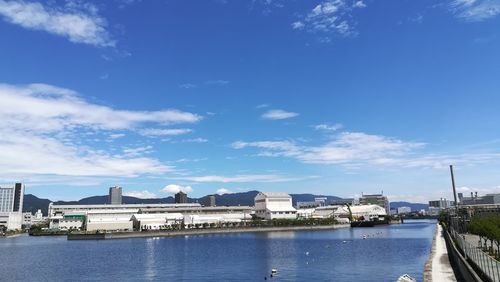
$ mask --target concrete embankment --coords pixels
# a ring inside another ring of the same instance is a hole
[[[448,256],[448,252],[447,248],[446,243],[441,225],[437,224],[435,233],[432,245],[431,253],[425,265],[424,272],[424,281],[429,282],[433,281],[436,282],[448,282],[457,281],[452,267]]]
[[[160,237],[171,237],[175,236],[198,235],[221,234],[234,233],[263,232],[278,232],[291,231],[314,230],[327,230],[343,228],[349,228],[349,225],[326,225],[324,226],[300,226],[278,227],[254,227],[213,229],[190,229],[174,231],[159,231],[137,232],[120,232],[96,234],[72,234],[68,235],[68,240],[81,240],[116,239],[137,238]]]

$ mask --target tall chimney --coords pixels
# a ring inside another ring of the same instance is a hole
[[[450,165],[450,169],[452,184],[454,200],[455,201],[454,204],[456,208],[457,206],[457,198],[455,184],[454,176],[453,171],[453,167],[454,166]]]

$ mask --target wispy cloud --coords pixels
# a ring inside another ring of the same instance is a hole
[[[372,162],[379,159],[383,159],[390,157],[400,156],[413,149],[423,147],[423,143],[406,142],[396,139],[356,132],[343,132],[337,136],[335,140],[321,146],[303,146],[291,141],[269,141],[247,142],[238,141],[232,144],[232,148],[239,149],[250,147],[264,149],[259,154],[263,156],[281,156],[294,158],[305,163],[330,164],[338,164],[358,162]]]
[[[127,191],[123,192],[123,195],[142,199],[147,199],[156,198],[157,196],[155,193],[147,191],[148,190],[144,190],[142,191]]]
[[[109,107],[87,102],[71,90],[44,84],[17,85],[0,84],[0,100],[3,104],[0,108],[0,142],[0,176],[17,175],[24,177],[36,175],[123,177],[131,177],[151,173],[162,173],[173,170],[173,167],[165,165],[153,158],[142,157],[152,148],[140,152],[135,149],[126,149],[122,155],[111,154],[101,149],[93,148],[88,136],[104,130],[107,136],[114,138],[123,137],[123,133],[116,133],[117,130],[139,130],[143,124],[167,124],[194,123],[202,119],[199,115],[175,110],[153,111],[135,111],[119,110]]]
[[[192,130],[190,129],[185,128],[167,129],[152,128],[148,128],[146,129],[140,130],[140,134],[147,136],[153,137],[154,136],[173,136],[186,134],[192,132]]]
[[[205,82],[206,84],[213,85],[224,86],[230,83],[229,82],[228,80],[209,80]]]
[[[457,17],[464,20],[473,22],[482,21],[492,18],[496,16],[500,13],[500,1],[496,0],[454,0],[450,2],[449,7],[452,13]]]
[[[185,84],[181,84],[180,83],[179,88],[187,89],[196,88],[196,85],[191,83],[183,83]]]
[[[6,21],[18,25],[27,29],[44,31],[56,35],[68,38],[71,42],[87,44],[99,47],[114,47],[116,43],[111,37],[106,28],[107,26],[106,20],[98,14],[98,9],[90,3],[80,4],[74,1],[68,1],[66,5],[62,7],[54,7],[37,2],[31,2],[15,0],[11,1],[0,0],[0,13]]]
[[[208,142],[208,139],[197,137],[199,138],[195,138],[187,139],[182,140],[182,142],[191,143],[204,143]]]
[[[300,114],[293,112],[289,112],[282,110],[278,109],[274,109],[266,112],[260,116],[264,119],[273,120],[280,120],[292,118],[297,116]]]
[[[345,37],[358,35],[354,27],[356,23],[352,18],[353,11],[357,9],[365,8],[366,4],[362,1],[356,1],[352,3],[350,1],[342,0],[328,0],[322,2],[314,7],[308,14],[301,19],[292,23],[292,28],[298,30],[305,30],[312,33],[335,34]]]
[[[334,124],[321,124],[315,125],[312,127],[316,130],[320,130],[323,131],[332,132],[336,131],[342,128],[344,126],[341,124],[338,123]]]
[[[316,178],[316,176],[298,177],[285,176],[281,175],[267,174],[253,174],[251,175],[245,175],[225,176],[217,175],[195,176],[188,176],[181,178],[182,180],[189,181],[205,183],[257,183],[259,182],[264,183],[285,182],[298,181]]]
[[[491,162],[498,161],[500,157],[500,153],[487,153],[452,155],[446,154],[440,154],[420,153],[416,151],[424,148],[426,144],[421,142],[410,142],[388,137],[357,132],[342,132],[336,136],[334,140],[325,144],[317,146],[306,146],[293,141],[255,141],[251,142],[239,141],[232,143],[233,149],[255,148],[260,149],[257,155],[264,157],[283,157],[292,158],[304,163],[312,164],[341,165],[351,167],[355,167],[363,165],[408,168],[416,167],[429,168],[442,168],[446,167],[450,164],[461,165],[472,165]]]

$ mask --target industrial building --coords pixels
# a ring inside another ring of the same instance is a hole
[[[388,198],[381,193],[382,194],[363,194],[359,199],[359,204],[362,205],[377,205],[384,208],[386,212],[386,214],[390,214],[390,204]]]
[[[352,214],[353,220],[385,220],[387,215],[385,208],[374,204],[369,205],[362,205],[354,206],[350,207]],[[334,218],[339,219],[348,217],[349,213],[349,209],[345,206],[338,208],[334,213]]]
[[[269,220],[276,219],[297,219],[297,210],[293,207],[292,202],[292,198],[289,194],[281,192],[259,192],[254,199],[255,205],[254,209],[256,217]]]
[[[25,186],[21,183],[15,183],[14,186],[10,187],[6,185],[0,187],[0,228],[4,228],[8,230],[20,230],[22,226],[23,218],[22,210],[23,206]]]
[[[111,230],[132,229],[131,225],[121,225],[121,223],[111,224],[104,226],[104,224],[98,224],[99,222],[103,223],[111,218],[115,217],[114,221],[123,221],[125,217],[128,217],[127,223],[135,213],[139,213],[140,209],[168,208],[176,210],[181,210],[184,208],[201,208],[201,204],[129,204],[107,205],[55,205],[51,203],[48,210],[49,222],[49,229],[56,229],[64,230],[77,229],[82,230],[86,229],[86,224],[90,219],[91,228],[104,228],[101,230]]]
[[[487,194],[483,196],[478,196],[477,191],[474,195],[471,191],[471,197],[459,197],[461,206],[462,205],[499,205],[500,203],[500,193],[492,194]]]
[[[403,207],[398,207],[397,210],[397,214],[410,214],[412,210],[411,211],[411,207],[407,207],[405,206]]]
[[[248,206],[220,207],[203,207],[197,203],[190,204],[133,204],[111,205],[49,205],[49,228],[61,230],[112,231],[129,231],[166,230],[182,224],[187,228],[196,228],[213,224],[219,226],[233,226],[252,219],[252,208]]]

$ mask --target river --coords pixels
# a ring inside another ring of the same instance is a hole
[[[331,230],[254,233],[224,234],[160,238],[146,238],[88,241],[67,241],[65,237],[36,237],[22,236],[7,238],[0,238],[0,281],[94,281],[98,280],[119,281],[264,281],[264,276],[269,281],[394,281],[405,272],[422,282],[424,264],[430,252],[435,225],[435,220],[408,220],[403,224],[399,224],[369,228],[346,228]],[[271,279],[270,274],[272,268],[278,269],[278,273]]]

